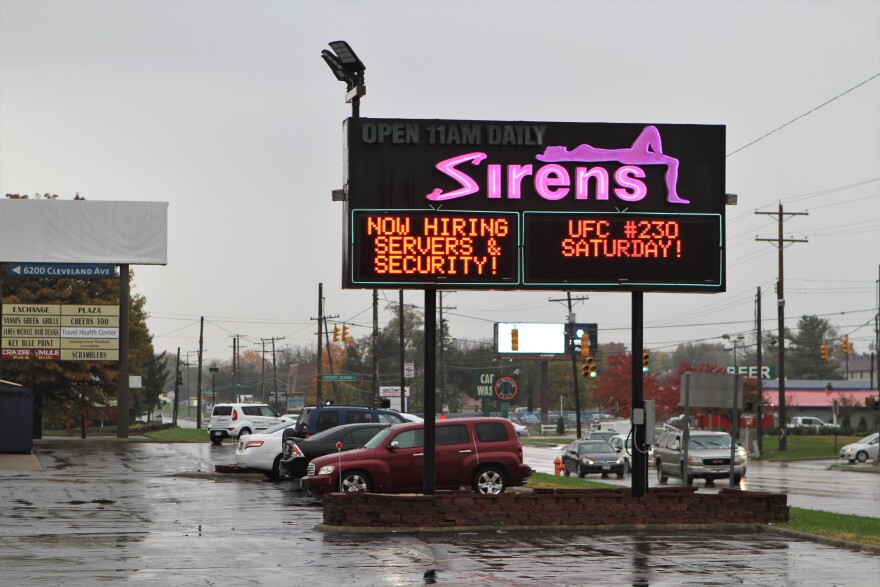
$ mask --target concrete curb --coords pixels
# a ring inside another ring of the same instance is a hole
[[[315,530],[323,532],[355,533],[370,534],[395,533],[457,533],[535,531],[574,531],[598,534],[616,532],[641,533],[651,533],[661,531],[694,531],[721,532],[733,530],[748,531],[760,530],[763,526],[759,524],[633,524],[607,525],[567,525],[563,526],[537,525],[500,526],[493,525],[475,526],[439,527],[423,527],[403,528],[336,526],[321,523],[314,526]]]
[[[850,550],[868,552],[874,554],[880,554],[880,546],[848,541],[812,534],[771,526],[761,526],[763,531],[781,534],[790,537],[808,541],[816,542],[839,548],[845,548]]]

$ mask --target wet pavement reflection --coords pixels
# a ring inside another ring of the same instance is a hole
[[[121,444],[116,442],[51,440],[35,447],[44,472],[0,473],[0,504],[4,504],[4,523],[0,538],[0,583],[7,585],[93,585],[101,582],[140,585],[467,585],[738,585],[874,585],[880,570],[880,557],[767,533],[650,532],[503,531],[414,534],[323,533],[314,529],[323,516],[318,502],[295,489],[293,482],[272,483],[260,475],[214,475],[214,465],[234,462],[232,444]]]

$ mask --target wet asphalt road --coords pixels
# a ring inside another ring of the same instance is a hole
[[[234,462],[233,444],[130,444],[52,440],[37,444],[36,451],[44,472],[0,474],[0,500],[5,512],[0,536],[0,585],[93,585],[97,583],[144,585],[506,585],[566,586],[571,585],[770,585],[779,586],[828,585],[852,586],[875,585],[880,572],[880,557],[768,533],[736,533],[730,535],[695,532],[656,533],[532,531],[432,534],[339,534],[314,531],[323,514],[314,500],[294,490],[292,482],[273,483],[254,475],[214,476],[214,465]]]
[[[746,475],[740,486],[742,490],[782,493],[788,495],[788,506],[880,518],[880,475],[831,469],[830,465],[844,462],[828,459],[778,463],[749,461]],[[551,448],[531,446],[524,447],[524,459],[534,470],[544,473],[553,474],[553,459],[563,453],[564,445]],[[729,486],[728,479],[718,480],[709,487],[700,478],[693,482],[699,491],[714,493]],[[619,480],[612,476],[602,480],[600,475],[589,475],[589,479],[628,487],[632,486],[630,474]],[[648,471],[648,487],[661,486],[656,477],[655,470]],[[667,486],[682,486],[682,479],[670,478]]]

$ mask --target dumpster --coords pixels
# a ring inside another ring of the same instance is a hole
[[[32,391],[28,388],[7,382],[0,381],[0,453],[31,453],[33,448],[33,398]]]

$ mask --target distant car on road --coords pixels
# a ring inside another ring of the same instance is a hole
[[[599,440],[607,442],[614,436],[618,435],[617,431],[609,430],[586,430],[582,435],[581,440]]]
[[[790,420],[789,427],[792,428],[799,428],[810,429],[817,432],[824,428],[838,428],[840,425],[825,422],[819,418],[815,417],[795,417]]]
[[[669,477],[681,477],[687,485],[692,485],[694,478],[701,478],[710,483],[717,479],[730,478],[731,436],[725,432],[690,430],[688,445],[688,464],[683,463],[683,442],[684,432],[676,430],[662,434],[654,449],[654,463],[659,483],[666,483]],[[734,455],[734,483],[739,484],[742,477],[745,476],[747,467],[743,452],[736,449]]]
[[[600,473],[603,479],[613,472],[619,478],[624,477],[625,467],[624,462],[617,452],[607,441],[597,438],[592,440],[582,440],[571,443],[565,450],[562,456],[563,471],[564,475],[568,476],[573,473],[582,478],[591,473]]]
[[[839,455],[840,459],[846,459],[851,463],[858,462],[863,463],[870,459],[876,459],[878,456],[878,450],[880,450],[880,433],[874,433],[854,443],[845,446],[841,448]]]

